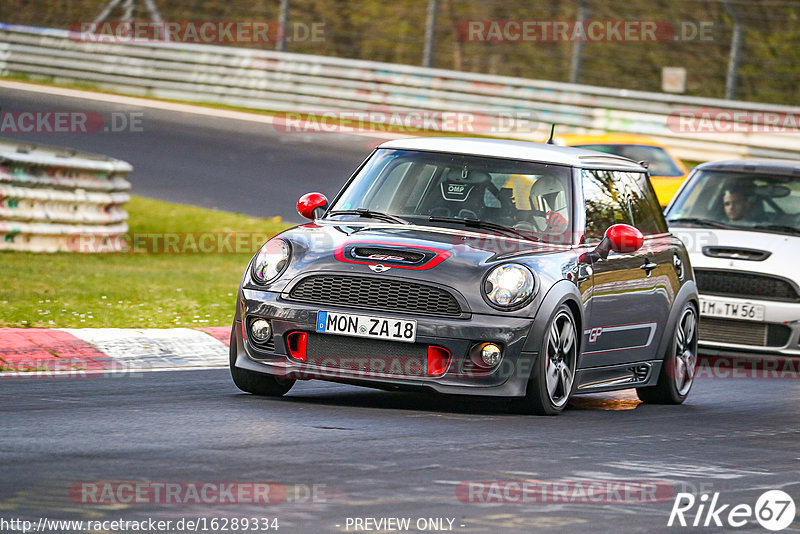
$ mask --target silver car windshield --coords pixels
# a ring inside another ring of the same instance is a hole
[[[538,241],[564,243],[572,233],[572,203],[571,168],[567,166],[447,153],[383,149],[376,151],[333,204],[329,213],[357,210],[367,210],[395,216],[416,224],[445,225],[452,223],[442,219],[457,219],[505,226],[532,236]],[[336,217],[359,217],[352,214],[330,215]]]
[[[709,170],[699,172],[680,194],[666,215],[670,224],[688,224],[711,225],[715,224],[744,229],[790,233],[800,232],[800,177]]]

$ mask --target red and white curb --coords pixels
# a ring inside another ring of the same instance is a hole
[[[26,329],[0,328],[0,377],[22,377],[78,375],[118,372],[128,372],[185,369],[203,369],[227,367],[228,358],[230,327],[210,327],[199,329],[178,328],[172,329],[120,329],[116,328],[84,329]]]

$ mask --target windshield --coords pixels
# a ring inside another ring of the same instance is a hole
[[[649,165],[648,169],[651,176],[677,177],[682,176],[684,172],[667,152],[663,149],[659,147],[644,145],[600,144],[588,144],[584,145],[576,145],[574,147],[622,156],[635,161],[647,161]]]
[[[702,224],[707,221],[737,228],[773,231],[778,233],[800,231],[800,177],[781,176],[712,170],[702,170],[697,172],[691,181],[676,199],[666,215],[670,223]]]
[[[572,229],[571,167],[478,156],[416,151],[382,149],[376,151],[331,207],[330,212],[363,209],[395,216],[416,224],[448,226],[460,221],[442,221],[444,217],[488,223],[471,225],[486,231],[498,231],[489,227],[493,224],[510,227],[538,241],[567,243]],[[360,215],[352,214],[331,215],[335,218],[356,218]]]

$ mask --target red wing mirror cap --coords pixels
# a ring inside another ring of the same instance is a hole
[[[297,210],[300,215],[309,220],[314,220],[322,215],[327,207],[328,201],[324,194],[315,192],[304,194],[297,202]]]
[[[643,234],[635,227],[625,224],[618,224],[612,226],[606,231],[605,236],[609,242],[611,250],[620,253],[630,253],[638,251],[643,245],[644,239]]]

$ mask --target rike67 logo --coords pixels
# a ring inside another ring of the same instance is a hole
[[[711,496],[703,494],[698,498],[690,493],[677,493],[667,525],[671,527],[675,524],[684,527],[727,527],[738,528],[743,526],[754,519],[764,528],[771,531],[778,531],[786,529],[795,519],[796,509],[793,499],[786,492],[779,490],[769,490],[759,496],[754,506],[747,504],[738,504],[734,505],[720,502],[720,493],[716,492]]]

